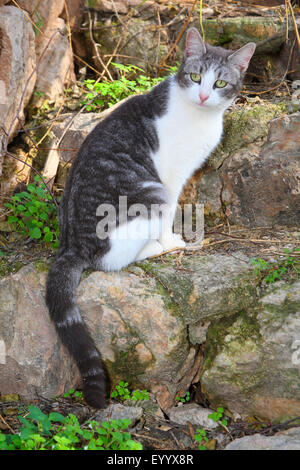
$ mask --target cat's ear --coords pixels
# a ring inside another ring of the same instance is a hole
[[[197,29],[193,27],[187,31],[185,49],[185,56],[188,57],[194,55],[198,55],[198,56],[206,53],[206,48],[204,43]]]
[[[247,69],[250,61],[254,53],[256,47],[256,43],[249,43],[244,46],[229,56],[228,59],[231,63],[239,67],[242,72],[245,72]]]

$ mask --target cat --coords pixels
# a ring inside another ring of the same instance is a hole
[[[185,242],[172,231],[174,212],[180,193],[186,181],[204,162],[221,140],[224,111],[230,106],[242,87],[242,81],[255,48],[255,43],[249,43],[235,52],[205,44],[196,28],[191,28],[187,31],[183,60],[176,74],[164,80],[147,93],[129,98],[96,126],[82,144],[71,168],[59,209],[60,247],[48,275],[46,289],[46,304],[59,336],[75,360],[81,374],[84,398],[88,405],[97,408],[105,407],[106,380],[101,356],[97,349],[76,305],[76,290],[83,270],[89,268],[96,270],[111,271],[119,270],[135,261],[159,254],[166,250],[184,246]],[[142,218],[129,211],[125,223],[119,207],[120,197],[126,197],[127,207],[144,207],[146,211]],[[104,234],[101,223],[105,218],[103,207],[116,207],[116,220]],[[152,206],[159,207],[163,205],[169,209],[164,214],[151,212]],[[151,235],[156,231],[155,240]]]

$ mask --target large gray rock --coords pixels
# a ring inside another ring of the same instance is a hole
[[[161,408],[167,411],[174,405],[176,395],[183,396],[192,383],[200,383],[202,392],[213,408],[221,406],[244,417],[255,415],[267,420],[281,420],[300,415],[300,281],[288,286],[283,283],[272,287],[260,300],[259,276],[254,276],[248,258],[240,253],[235,253],[234,257],[219,254],[184,256],[179,267],[175,262],[174,256],[164,256],[164,263],[149,260],[133,265],[118,273],[93,272],[84,274],[77,293],[78,305],[101,353],[112,383],[127,380],[131,387],[146,389],[154,394]],[[0,391],[4,394],[14,392],[31,399],[37,394],[53,396],[79,384],[78,373],[72,361],[62,347],[50,321],[44,299],[44,293],[47,265],[41,262],[25,266],[16,273],[0,280]]]
[[[300,222],[300,112],[276,117],[281,108],[274,105],[267,107],[254,106],[245,110],[233,111],[227,115],[225,122],[225,135],[222,143],[207,162],[206,170],[198,185],[199,191],[198,201],[204,204],[205,214],[213,220],[223,218],[225,213],[230,223],[250,227],[272,226],[276,225],[287,226],[298,226]]]
[[[225,162],[222,168],[223,186],[222,199],[229,209],[229,220],[237,224],[254,227],[279,225],[284,226],[297,226],[300,222],[300,111],[293,114],[276,118],[270,121],[267,142],[263,147],[249,148],[234,155]]]
[[[39,64],[37,72],[36,91],[44,95],[40,99],[37,94],[34,98],[34,104],[36,105],[41,101],[46,99],[57,103],[61,101],[67,84],[75,83],[75,78],[73,62],[73,56],[69,41],[66,32],[66,26],[63,18],[56,18],[49,26],[44,36],[42,36],[37,46],[37,55],[39,60]]]
[[[29,79],[36,65],[35,42],[34,32],[31,23],[26,19],[21,10],[13,6],[2,6],[0,9],[0,16],[1,20],[0,25],[0,176],[2,173],[2,160],[1,149],[6,137],[2,127],[7,133],[10,132],[10,141],[16,129],[20,127],[20,122],[24,122],[24,110],[32,94],[36,79],[35,74]],[[18,111],[20,120],[15,119]]]
[[[200,378],[202,390],[213,405],[225,405],[231,412],[239,414],[244,417],[254,415],[267,420],[283,420],[300,415],[300,280],[291,285],[278,285],[262,298],[258,305],[241,314],[215,322],[209,328],[207,334],[207,345]]]
[[[125,406],[121,404],[117,403],[118,404],[111,404],[106,408],[98,412],[94,415],[93,419],[99,422],[106,421],[110,419],[118,420],[125,419],[131,419],[131,428],[139,421],[143,414],[143,408],[138,406]]]
[[[40,2],[35,3],[30,0],[18,0],[18,5],[27,12],[28,12],[31,18],[38,27],[40,31],[36,30],[36,40],[37,46],[42,41],[44,36],[48,36],[48,32],[53,26],[57,19],[61,14],[64,8],[64,0],[44,0]]]
[[[213,410],[206,408],[204,408],[194,403],[189,404],[185,404],[182,406],[177,406],[172,408],[169,412],[169,417],[170,421],[183,425],[190,423],[196,426],[200,426],[206,429],[213,429],[218,427],[219,424],[208,416],[213,413]]]
[[[267,436],[256,434],[237,439],[232,442],[226,446],[225,450],[300,450],[300,427],[295,427],[282,432],[278,433],[273,436]]]
[[[126,380],[133,386],[141,386],[155,393],[162,408],[167,409],[173,405],[175,396],[186,392],[191,383],[198,380],[201,356],[197,342],[203,342],[205,334],[198,338],[199,323],[239,311],[241,305],[249,306],[257,295],[248,264],[225,255],[187,257],[183,262],[181,269],[177,270],[172,257],[167,257],[165,264],[148,261],[118,273],[95,272],[83,277],[78,290],[78,304],[100,350],[113,383],[121,379]],[[33,398],[36,392],[50,397],[78,384],[78,375],[71,360],[62,348],[49,318],[44,299],[44,290],[47,266],[39,263],[25,266],[18,272],[0,280],[0,322],[1,340],[5,347],[4,363],[0,364],[0,389],[2,393],[16,392],[27,398]],[[194,338],[191,345],[190,335]]]

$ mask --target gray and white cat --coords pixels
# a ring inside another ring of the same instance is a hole
[[[155,255],[172,248],[184,246],[184,241],[172,232],[172,222],[177,201],[184,184],[196,169],[200,168],[221,139],[223,114],[233,101],[241,88],[244,75],[255,49],[255,43],[250,43],[235,52],[205,44],[195,27],[187,31],[183,61],[176,75],[168,78],[152,89],[149,93],[132,97],[99,123],[82,144],[70,172],[60,207],[60,248],[47,278],[46,300],[52,320],[62,341],[76,361],[82,377],[84,398],[88,404],[98,408],[104,406],[106,381],[101,357],[83,320],[76,304],[76,290],[82,271],[88,268],[107,271],[120,269],[135,261]],[[98,208],[104,206],[116,208],[116,224],[106,237],[100,236],[97,230],[104,215]],[[129,211],[126,223],[120,215],[119,196],[126,196],[128,208],[142,205],[147,210],[142,218]],[[151,212],[152,205],[164,205],[168,207],[167,216]],[[158,236],[153,239],[154,231]]]

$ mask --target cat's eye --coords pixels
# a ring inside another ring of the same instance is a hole
[[[224,88],[227,84],[227,82],[223,80],[217,80],[214,85],[215,85],[216,88]]]
[[[191,80],[195,82],[200,83],[201,81],[201,76],[200,74],[192,73],[190,75]]]

